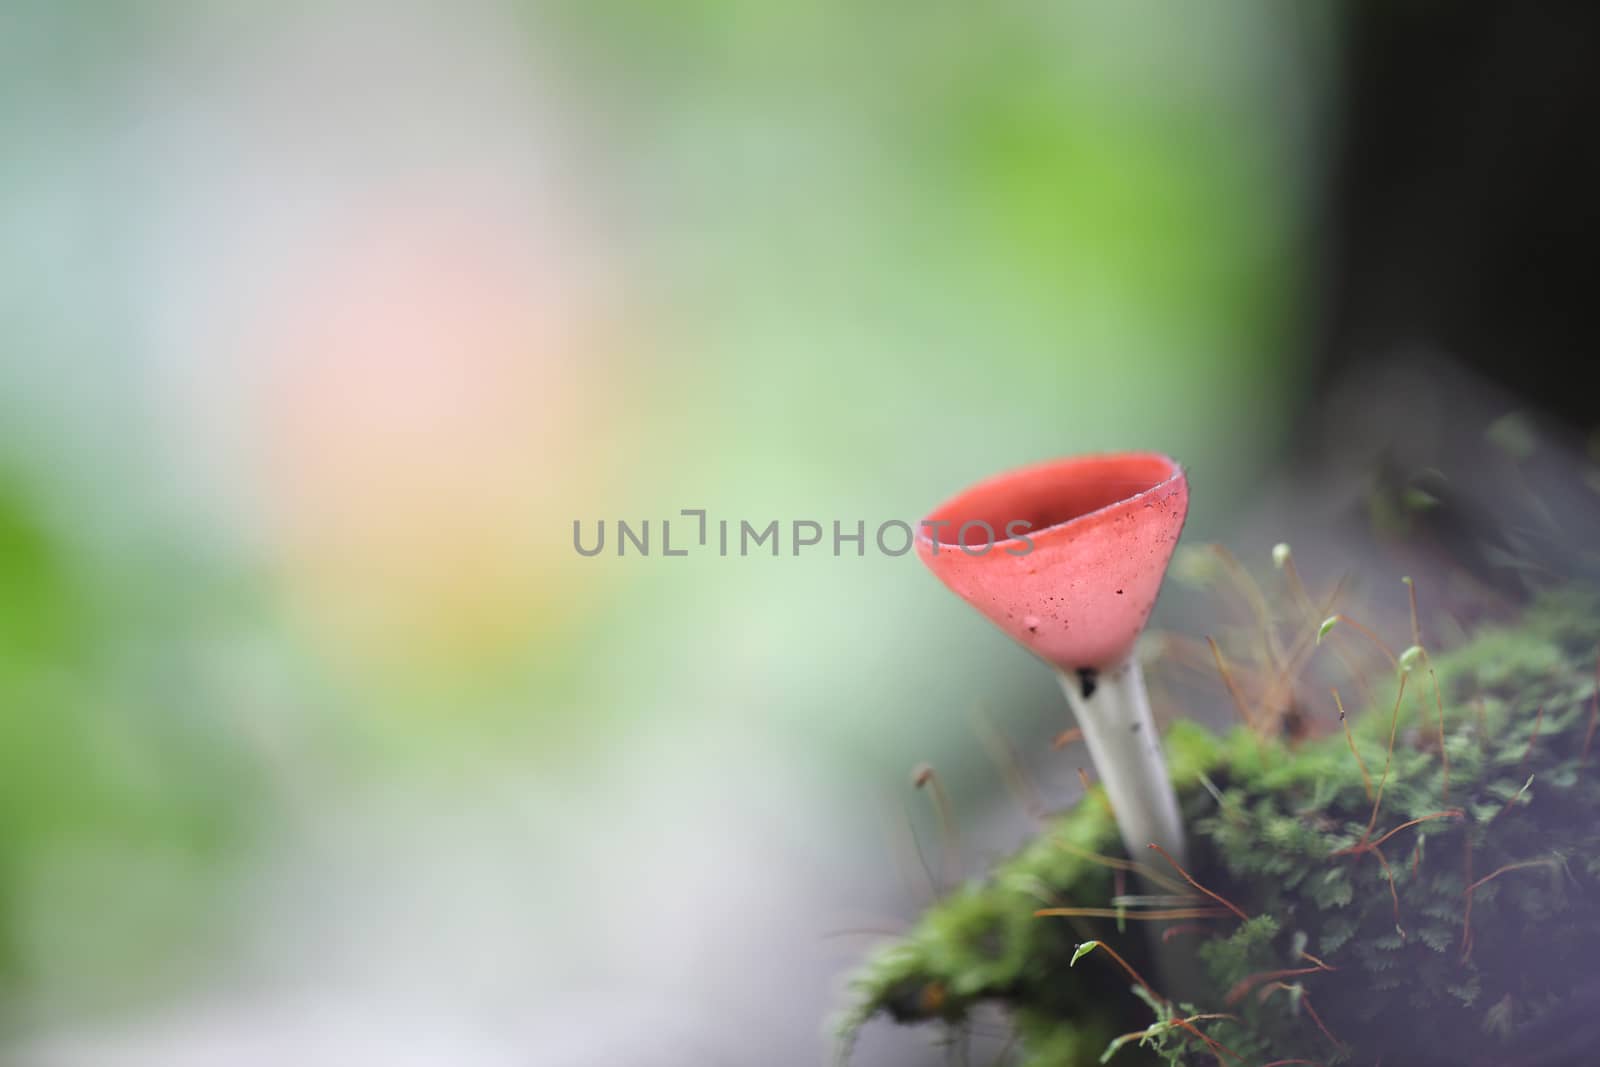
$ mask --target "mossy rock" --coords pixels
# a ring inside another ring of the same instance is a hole
[[[1119,836],[1099,789],[1047,824],[1023,850],[929,908],[910,933],[869,960],[854,983],[855,1002],[841,1026],[846,1042],[873,1017],[961,1028],[979,1002],[1007,1008],[1019,1034],[1017,1061],[1029,1067],[1069,1067],[1091,1063],[1243,1064],[1583,1064],[1600,1061],[1600,782],[1600,741],[1594,737],[1600,599],[1592,589],[1568,587],[1539,595],[1513,622],[1483,626],[1467,643],[1445,654],[1408,650],[1397,668],[1372,681],[1374,703],[1342,730],[1299,743],[1263,739],[1241,728],[1222,738],[1182,722],[1165,737],[1168,757],[1191,839],[1189,875],[1248,919],[1197,893],[1184,905],[1203,915],[1148,923],[1102,916],[1040,917],[1036,911],[1061,904],[1117,912]],[[1193,1003],[1171,1004],[1138,988],[1108,952],[1074,953],[1091,939],[1113,950],[1144,976],[1155,974],[1146,927],[1169,931],[1167,944],[1188,945],[1205,980]]]

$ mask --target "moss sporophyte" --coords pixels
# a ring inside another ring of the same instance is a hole
[[[860,970],[841,1030],[846,1057],[860,1028],[876,1016],[963,1032],[981,1004],[1002,1007],[1016,1036],[1003,1061],[1039,1067],[1101,1063],[1230,1064],[1544,1065],[1600,1063],[1600,766],[1594,743],[1600,719],[1600,595],[1584,584],[1550,581],[1516,605],[1452,626],[1450,649],[1428,646],[1407,579],[1410,633],[1393,645],[1334,589],[1318,594],[1302,583],[1286,545],[1272,553],[1278,574],[1270,592],[1220,548],[1211,573],[1251,606],[1249,624],[1221,629],[1219,642],[1171,640],[1172,657],[1211,669],[1210,684],[1234,700],[1242,723],[1221,737],[1179,717],[1161,743],[1133,650],[1182,526],[1188,491],[1180,468],[1166,457],[1137,454],[1060,461],[998,476],[950,500],[935,517],[1032,521],[1035,552],[1022,557],[919,551],[938,577],[1060,673],[1101,781],[1070,811],[1041,819],[1034,839],[982,877],[950,890]]]

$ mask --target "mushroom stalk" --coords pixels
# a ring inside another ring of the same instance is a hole
[[[1186,863],[1185,836],[1173,786],[1167,772],[1140,665],[1132,654],[1115,667],[1102,671],[1057,672],[1060,683],[1081,730],[1097,774],[1104,785],[1128,856],[1137,863],[1147,858],[1150,843],[1158,844],[1180,863]]]
[[[1151,860],[1149,844],[1156,843],[1180,864],[1187,865],[1186,839],[1173,786],[1165,764],[1140,665],[1132,652],[1117,665],[1105,670],[1057,671],[1058,679],[1079,726],[1095,768],[1106,791],[1128,857],[1137,863]],[[1204,970],[1193,954],[1162,940],[1153,927],[1147,931],[1151,951],[1170,997],[1200,1002],[1206,997],[1207,985]],[[1149,880],[1140,875],[1144,893],[1158,891]]]

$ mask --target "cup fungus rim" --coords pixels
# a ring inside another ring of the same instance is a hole
[[[1176,459],[1164,452],[1143,450],[1073,454],[1040,461],[1004,470],[968,485],[944,500],[927,514],[915,535],[915,544],[921,549],[958,548],[957,542],[947,542],[933,537],[928,523],[936,521],[936,517],[970,494],[1030,478],[1052,469],[1092,464],[1109,460],[1144,459],[1164,463],[1168,469],[1163,478],[1136,492],[1047,525],[1028,529],[1024,535],[998,536],[990,544],[997,548],[1057,531],[1116,508],[1135,502],[1186,477],[1186,470]]]

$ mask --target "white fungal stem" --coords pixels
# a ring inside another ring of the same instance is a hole
[[[1140,864],[1160,859],[1151,855],[1149,844],[1158,844],[1182,865],[1187,863],[1184,831],[1174,790],[1164,760],[1141,669],[1132,655],[1126,661],[1110,669],[1059,674],[1061,685],[1083,735],[1097,775],[1105,787],[1129,858]]]
[[[1188,865],[1185,835],[1172,783],[1164,760],[1140,665],[1132,655],[1123,663],[1101,672],[1059,673],[1060,682],[1083,735],[1097,773],[1106,790],[1129,859],[1158,871],[1166,862],[1151,853],[1150,843],[1159,844],[1178,864]],[[1198,958],[1180,942],[1164,943],[1154,923],[1146,931],[1161,980],[1171,998],[1201,1001],[1208,987]],[[1156,885],[1142,875],[1139,879],[1147,894],[1158,892]]]

